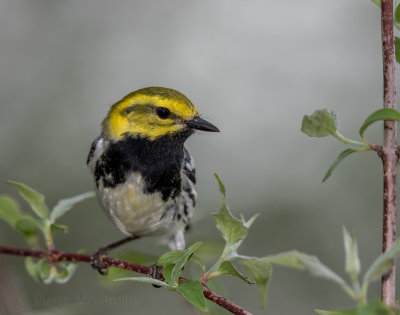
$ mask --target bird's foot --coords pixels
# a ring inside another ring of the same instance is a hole
[[[102,275],[107,275],[108,273],[109,266],[105,265],[103,262],[104,258],[106,258],[109,251],[114,249],[126,243],[139,238],[141,237],[139,236],[132,235],[124,238],[107,246],[101,248],[92,255],[90,261],[91,266],[95,269]]]
[[[95,269],[102,275],[107,275],[108,273],[109,266],[108,266],[103,263],[103,260],[106,256],[107,258],[107,251],[103,249],[105,248],[101,248],[93,254],[90,258],[90,265]]]
[[[149,266],[149,270],[147,274],[147,276],[158,280],[163,281],[165,280],[162,273],[163,269],[163,266],[159,266],[156,264],[152,264],[154,265]],[[160,288],[160,286],[153,284],[151,285],[156,288]]]

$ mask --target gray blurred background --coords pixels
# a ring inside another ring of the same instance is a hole
[[[220,199],[213,173],[217,172],[226,184],[231,208],[236,215],[242,213],[247,217],[260,213],[240,251],[242,254],[260,256],[293,249],[315,255],[344,277],[342,225],[357,233],[362,266],[364,270],[381,251],[382,176],[380,162],[373,152],[351,156],[342,163],[326,183],[321,183],[324,172],[345,146],[332,138],[321,139],[309,138],[300,132],[302,116],[322,107],[337,111],[343,135],[358,139],[358,129],[366,116],[382,105],[382,85],[379,10],[368,0],[241,1],[237,0],[101,1],[0,0],[0,191],[17,197],[14,189],[4,184],[5,179],[21,181],[44,193],[51,207],[57,201],[92,189],[92,178],[84,163],[91,143],[100,131],[100,124],[110,105],[129,92],[143,87],[157,85],[177,89],[190,98],[204,116],[222,130],[220,134],[201,133],[192,137],[187,144],[197,164],[199,202],[192,230],[187,236],[188,244],[204,239],[214,243],[220,239],[211,214],[219,209]],[[25,272],[22,258],[0,256],[8,278],[0,283],[7,301],[2,305],[11,304],[14,314],[89,314],[116,314],[196,313],[177,294],[138,283],[109,283],[102,281],[88,265],[81,264],[69,284],[44,286],[36,284]],[[335,284],[309,276],[306,272],[275,268],[269,289],[266,308],[261,310],[257,288],[226,276],[219,281],[221,292],[240,305],[257,314],[312,314],[314,309],[343,309],[353,304]],[[79,205],[64,217],[63,222],[69,226],[69,234],[56,234],[56,244],[59,249],[71,251],[84,247],[90,252],[122,236],[105,217],[94,198]],[[166,251],[153,237],[126,246],[115,254],[131,249],[156,256]],[[26,246],[19,234],[0,221],[1,244]],[[380,141],[382,134],[380,122],[366,132],[371,141]],[[371,295],[379,295],[379,283],[371,287]]]

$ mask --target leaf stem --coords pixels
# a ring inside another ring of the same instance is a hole
[[[365,143],[353,140],[350,139],[345,137],[337,130],[333,133],[331,134],[340,141],[346,144],[357,146],[364,148],[368,148],[370,146],[366,144]]]
[[[52,232],[51,229],[51,224],[50,220],[46,219],[45,220],[45,228],[43,231],[44,236],[46,244],[48,250],[51,251],[55,249]]]
[[[221,258],[218,259],[212,267],[208,270],[206,274],[208,275],[213,273],[217,271],[219,268],[223,260],[222,255]]]
[[[351,280],[353,287],[353,288],[355,292],[358,297],[356,300],[359,302],[365,299],[365,296],[363,296],[359,280],[357,275],[356,274],[352,274],[351,276]]]
[[[205,274],[205,276],[203,280],[206,282],[215,277],[222,275],[224,273],[217,271],[211,273]]]

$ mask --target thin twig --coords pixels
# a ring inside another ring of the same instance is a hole
[[[383,252],[389,249],[395,241],[396,237],[396,186],[398,157],[397,150],[397,133],[395,121],[384,121],[384,143],[382,147],[382,153],[380,156],[383,162],[384,180],[384,195],[383,230],[383,244],[382,248]],[[382,38],[383,66],[384,108],[389,108],[396,109],[395,62],[394,37],[393,4],[393,0],[381,0],[381,20]],[[390,306],[395,305],[395,261],[393,261],[392,269],[382,277],[381,297],[383,302]]]
[[[45,258],[54,263],[62,261],[81,262],[90,263],[91,256],[87,254],[81,254],[64,252],[55,250],[51,251],[37,250],[12,247],[0,245],[0,254],[5,254],[41,258]],[[251,315],[251,313],[211,290],[203,283],[203,295],[208,299],[224,308],[234,314],[247,315]],[[104,257],[102,261],[105,265],[141,273],[147,275],[149,272],[149,267],[109,257]],[[183,278],[179,278],[180,282],[186,280]]]

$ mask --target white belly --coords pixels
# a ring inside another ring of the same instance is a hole
[[[145,194],[142,190],[144,186],[143,180],[139,174],[135,173],[128,178],[126,182],[115,187],[104,187],[100,180],[97,192],[98,198],[103,208],[114,223],[122,232],[128,235],[135,235],[139,236],[155,234],[171,234],[177,228],[173,219],[175,211],[176,200],[171,199],[166,202],[162,200],[162,193]]]

